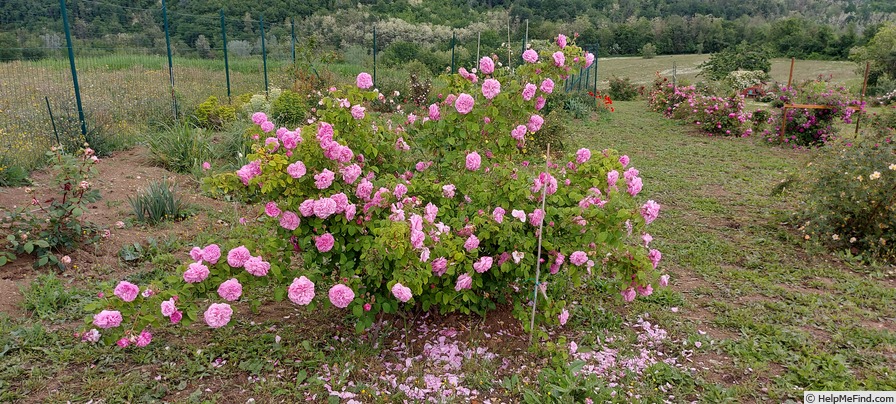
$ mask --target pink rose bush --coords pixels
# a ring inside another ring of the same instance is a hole
[[[299,306],[329,305],[357,318],[356,330],[368,328],[379,315],[415,307],[443,312],[482,313],[500,304],[510,304],[520,319],[528,314],[532,298],[539,236],[543,237],[543,281],[553,284],[552,277],[568,277],[577,286],[583,277],[600,276],[625,301],[629,289],[642,296],[661,284],[660,251],[650,250],[640,238],[660,213],[659,204],[641,196],[648,190],[639,173],[621,163],[617,151],[584,149],[552,159],[551,163],[522,161],[527,135],[537,136],[546,119],[536,111],[568,68],[584,67],[587,56],[569,37],[564,47],[523,53],[526,63],[511,73],[494,67],[494,59],[479,60],[480,81],[457,75],[448,78],[444,98],[419,110],[407,111],[419,119],[379,115],[370,103],[381,101],[368,74],[358,75],[356,83],[324,93],[309,124],[282,133],[303,133],[306,140],[294,142],[294,147],[265,148],[262,124],[270,121],[264,114],[253,114],[254,133],[260,134],[243,168],[209,178],[205,184],[236,199],[258,202],[256,215],[216,245],[190,250],[192,259],[164,284],[152,286],[157,294],[128,303],[118,297],[101,299],[88,308],[93,315],[88,326],[116,330],[103,332],[101,339],[110,344],[151,327],[164,327],[203,321],[213,329],[231,324],[235,312],[228,302],[262,298],[245,291],[261,287],[272,290],[269,300],[288,300]],[[553,285],[538,300],[539,324],[557,324],[565,308],[565,300],[553,298]],[[115,329],[127,316],[128,330]],[[314,293],[318,286],[328,291],[324,297]],[[614,173],[614,184],[603,181]]]

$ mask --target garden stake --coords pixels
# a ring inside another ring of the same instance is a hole
[[[61,143],[59,139],[58,133],[53,115],[48,98],[49,97],[45,96],[45,99],[48,111],[50,117],[54,132],[57,143],[57,145],[61,145]]]
[[[220,10],[221,29],[223,44],[223,51],[225,67],[227,90],[228,101],[232,103],[231,94],[231,84],[229,70],[229,63],[227,46],[227,42],[225,20],[223,9]]]
[[[541,253],[543,233],[543,225],[546,218],[545,216],[539,225],[538,246],[536,261],[536,274],[534,290],[533,306],[530,323],[530,335],[529,342],[531,345],[534,332],[535,316],[537,305],[537,299],[539,286],[540,274]],[[547,185],[545,184],[542,191],[542,211],[545,211]],[[546,158],[545,173],[548,170],[550,158],[550,144],[548,144],[546,151]]]

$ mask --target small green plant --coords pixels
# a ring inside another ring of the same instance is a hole
[[[643,58],[646,59],[651,59],[655,57],[657,51],[656,46],[651,43],[646,43],[642,48],[641,53]]]
[[[188,124],[178,126],[171,126],[158,133],[147,136],[146,141],[151,153],[151,161],[173,172],[182,173],[188,173],[193,171],[212,156],[210,143],[204,130]]]
[[[40,276],[30,283],[29,288],[21,290],[24,297],[23,307],[27,310],[32,312],[39,318],[43,319],[56,317],[59,312],[67,308],[73,299],[73,293],[67,290],[62,281],[53,274],[48,274]]]
[[[216,96],[210,96],[207,100],[200,104],[194,112],[193,117],[198,127],[213,130],[221,130],[226,124],[235,120],[236,116],[235,108],[228,105],[221,105]]]
[[[621,78],[614,76],[612,76],[609,81],[609,94],[612,99],[618,101],[628,101],[633,100],[638,97],[638,87],[631,82],[630,78],[626,77]]]
[[[28,172],[22,167],[15,164],[10,157],[4,154],[0,154],[0,186],[5,187],[23,185],[28,184]]]
[[[139,242],[135,242],[131,244],[126,244],[120,249],[118,254],[120,259],[126,263],[132,265],[137,263],[144,258],[145,254],[146,254],[142,246]]]
[[[100,199],[100,193],[93,188],[89,180],[98,174],[94,163],[98,160],[91,149],[85,144],[85,149],[73,154],[66,154],[61,147],[55,147],[46,155],[53,164],[50,170],[54,173],[51,185],[38,194],[34,189],[26,188],[25,192],[32,196],[31,203],[17,210],[6,212],[2,220],[9,225],[4,228],[5,238],[5,247],[0,250],[0,266],[14,260],[19,256],[29,254],[36,257],[34,267],[49,265],[55,265],[64,270],[66,264],[57,257],[56,253],[72,250],[85,243],[95,242],[100,238],[97,227],[81,218],[88,205]]]
[[[169,220],[178,220],[187,216],[186,211],[186,207],[180,196],[175,192],[174,185],[165,180],[150,183],[148,187],[143,190],[135,197],[127,198],[138,221],[152,225]]]
[[[284,126],[295,126],[302,123],[305,119],[307,107],[306,104],[307,102],[304,96],[296,92],[289,90],[284,90],[278,98],[271,103],[271,112],[274,122]]]

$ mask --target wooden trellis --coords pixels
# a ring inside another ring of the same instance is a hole
[[[786,112],[788,108],[803,109],[833,109],[833,107],[825,105],[809,104],[785,104],[782,108],[782,119],[779,131],[779,138],[783,139],[786,126]],[[860,102],[864,102],[870,66],[870,62],[866,62],[866,68],[864,74],[863,85],[860,100]],[[795,58],[792,58],[787,86],[789,88],[791,87],[795,62]],[[858,134],[861,115],[861,113],[856,116],[856,121],[855,134]],[[846,107],[847,109],[851,109],[854,111],[861,111],[861,107]]]

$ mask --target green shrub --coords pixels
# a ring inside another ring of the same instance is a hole
[[[284,90],[278,98],[271,103],[271,114],[274,122],[283,126],[295,126],[301,124],[305,119],[307,107],[307,102],[304,96],[296,92],[289,90]]]
[[[23,185],[28,183],[28,172],[22,167],[15,164],[9,156],[0,154],[0,186],[5,187]]]
[[[656,46],[651,43],[646,43],[642,48],[641,54],[644,59],[651,59],[655,57],[656,55],[657,49],[656,51]]]
[[[23,305],[25,309],[32,312],[39,318],[43,319],[55,317],[59,312],[64,310],[69,306],[73,299],[73,294],[66,289],[61,280],[51,273],[51,274],[42,275],[35,279],[23,293],[24,299]]]
[[[197,126],[205,129],[218,130],[222,129],[226,124],[235,120],[236,116],[235,107],[227,105],[221,105],[216,96],[210,96],[207,100],[200,104],[194,112],[193,117]]]
[[[179,173],[189,173],[198,167],[212,156],[209,140],[203,130],[190,125],[186,124],[181,126],[170,126],[158,133],[147,137],[146,142],[151,153],[151,161],[171,171]]]
[[[536,133],[527,135],[527,143],[526,148],[528,153],[539,155],[543,154],[550,143],[551,151],[561,151],[565,149],[565,145],[569,138],[566,123],[571,119],[570,114],[561,109],[555,109],[545,116],[545,122],[541,129]]]
[[[128,200],[138,221],[152,225],[169,220],[178,220],[187,216],[186,207],[180,196],[176,192],[174,185],[165,180],[153,182],[135,197],[128,197]]]
[[[810,183],[807,206],[803,213],[800,228],[809,240],[814,240],[837,250],[849,250],[852,255],[862,255],[866,259],[880,259],[891,263],[896,262],[896,167],[895,163],[896,145],[889,141],[880,141],[869,134],[868,138],[852,145],[848,143],[839,151],[831,151],[814,165],[808,175],[813,179]]]
[[[636,99],[638,95],[638,87],[631,82],[630,78],[626,77],[621,78],[614,76],[612,76],[609,81],[609,90],[608,92],[611,98],[616,101],[628,101]]]
[[[592,112],[596,109],[596,105],[592,97],[579,93],[574,93],[566,97],[563,109],[569,113],[574,119],[585,119],[589,117],[591,112]]]

